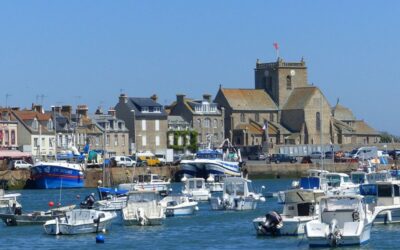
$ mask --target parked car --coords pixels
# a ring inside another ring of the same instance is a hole
[[[273,154],[267,159],[267,163],[268,163],[274,162],[278,164],[281,162],[285,162],[296,163],[297,161],[298,160],[294,157],[290,156],[286,154]]]
[[[247,158],[249,159],[247,160],[266,160],[267,158],[267,157],[264,153],[260,152],[256,152],[248,154]]]
[[[29,163],[23,160],[15,160],[14,162],[13,160],[12,168],[15,169],[28,169],[33,166]]]
[[[136,161],[130,158],[131,157],[123,156],[115,156],[110,158],[111,162],[115,162],[116,166],[121,167],[132,167],[136,166]]]
[[[161,166],[162,164],[158,158],[154,156],[140,156],[139,158],[138,156],[138,161],[142,162],[141,163],[141,166]]]
[[[309,155],[311,159],[320,159],[324,156],[323,155],[320,151],[315,151],[313,152]]]

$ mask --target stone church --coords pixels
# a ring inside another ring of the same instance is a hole
[[[306,63],[302,58],[300,62],[285,62],[281,57],[276,62],[264,63],[257,60],[255,70],[255,89],[231,89],[220,87],[214,101],[225,109],[224,123],[226,136],[237,145],[247,146],[252,145],[260,145],[267,140],[270,145],[277,144],[325,144],[334,143],[338,144],[375,143],[379,141],[379,133],[361,120],[357,120],[350,110],[340,105],[332,107],[324,95],[318,87],[309,84],[307,77],[307,68]]]

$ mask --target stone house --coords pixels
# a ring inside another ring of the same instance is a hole
[[[139,152],[150,151],[154,153],[165,153],[167,146],[167,142],[166,137],[168,128],[167,119],[167,114],[162,105],[157,102],[157,96],[155,95],[149,98],[137,97],[129,97],[122,93],[119,97],[119,101],[115,107],[117,118],[123,120],[129,131],[129,137],[130,149],[132,153]]]
[[[105,137],[105,149],[108,157],[119,155],[129,155],[129,132],[125,125],[124,121],[116,117],[116,111],[112,108],[108,109],[108,114],[103,114],[100,108],[94,113],[93,119],[98,125],[103,133]]]
[[[198,145],[198,138],[197,140],[198,133],[190,126],[192,125],[180,116],[168,115],[168,122],[167,143],[167,147],[174,149],[174,153],[180,153],[193,152],[197,151]]]
[[[202,147],[207,146],[210,141],[212,147],[216,147],[220,145],[225,138],[224,123],[224,108],[219,108],[217,103],[213,102],[211,99],[211,95],[205,94],[203,95],[203,99],[197,100],[187,98],[182,94],[178,94],[174,103],[169,106],[169,114],[175,116],[181,116],[187,123],[191,124],[191,127],[198,133],[197,135],[198,145]]]

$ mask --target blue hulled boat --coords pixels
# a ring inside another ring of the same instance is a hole
[[[31,178],[34,183],[35,187],[39,189],[47,189],[70,188],[80,188],[84,187],[84,175],[83,173],[84,169],[81,165],[76,163],[60,162],[39,162],[34,165],[31,169]]]

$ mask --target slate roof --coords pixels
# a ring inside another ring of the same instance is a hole
[[[162,105],[156,102],[152,99],[151,98],[135,97],[130,97],[129,99],[128,97],[128,102],[126,103],[129,109],[134,110],[135,110],[135,117],[153,118],[157,119],[157,118],[161,119],[165,119],[167,118],[167,114]],[[160,113],[154,112],[144,112],[141,111],[143,107],[149,107],[149,111],[150,110],[155,107],[159,107],[161,111]]]
[[[354,122],[354,126],[356,133],[356,134],[361,135],[380,135],[380,133],[378,132],[367,124],[367,123],[361,120],[358,120]]]
[[[235,89],[221,88],[222,94],[224,95],[230,106],[234,110],[248,110],[252,111],[257,110],[255,111],[270,110],[278,110],[277,106],[270,96],[263,90],[259,89]]]
[[[318,88],[314,86],[309,86],[307,87],[301,87],[293,89],[293,90],[287,101],[284,106],[283,109],[289,110],[291,109],[293,110],[304,109],[314,95],[319,92]]]

